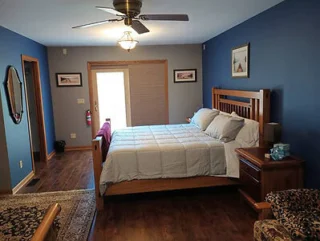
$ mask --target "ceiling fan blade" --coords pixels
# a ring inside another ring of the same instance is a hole
[[[112,8],[108,7],[104,7],[96,6],[97,9],[104,11],[117,16],[124,16],[126,15]]]
[[[133,20],[132,25],[131,27],[139,34],[143,34],[149,32],[150,32],[148,28],[139,21],[137,20]]]
[[[169,21],[189,21],[189,19],[188,15],[184,14],[144,14],[139,16],[139,18],[142,20],[152,20]]]
[[[85,24],[77,26],[72,27],[73,29],[77,29],[84,28],[92,27],[104,24],[111,22],[113,22],[113,20],[101,20],[103,21],[92,22],[94,23]]]

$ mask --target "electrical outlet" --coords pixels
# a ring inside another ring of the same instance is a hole
[[[70,136],[71,139],[76,139],[76,133],[71,133]]]
[[[22,170],[23,166],[23,161],[21,160],[20,159],[19,164],[19,165]]]
[[[85,99],[77,99],[77,103],[80,104],[85,104]]]

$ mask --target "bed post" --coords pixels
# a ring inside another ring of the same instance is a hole
[[[261,136],[260,142],[263,143],[264,128],[266,123],[270,122],[270,90],[268,89],[264,89],[260,90],[260,99],[259,114],[260,132],[260,138]]]
[[[212,109],[215,109],[213,108],[218,109],[218,107],[216,101],[216,93],[215,92],[216,88],[212,88]]]
[[[100,177],[102,170],[102,154],[101,149],[102,141],[102,137],[96,137],[92,142],[93,161],[94,177],[95,185],[96,205],[97,210],[103,210],[104,206],[104,202],[103,198],[100,194],[99,187],[99,183]]]

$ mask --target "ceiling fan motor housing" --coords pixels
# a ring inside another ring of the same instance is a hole
[[[113,3],[115,9],[120,12],[126,14],[127,17],[129,18],[133,18],[140,14],[141,9],[142,5],[142,1],[140,0],[114,0]],[[129,21],[128,24],[129,26]]]

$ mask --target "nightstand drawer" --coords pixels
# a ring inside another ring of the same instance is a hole
[[[240,181],[242,185],[241,188],[244,191],[250,196],[257,202],[263,201],[261,199],[261,186],[259,181],[253,178],[249,174],[242,170],[240,170]]]
[[[291,156],[282,161],[273,161],[265,158],[265,153],[269,152],[269,148],[265,147],[251,147],[249,148],[240,148],[236,149],[239,159],[240,179],[241,185],[239,188],[241,194],[253,207],[256,202],[264,201],[267,194],[273,191],[277,191],[290,189],[294,189],[303,187],[303,177],[304,161]]]
[[[243,159],[240,159],[240,169],[244,171],[248,174],[250,175],[257,180],[260,181],[260,174],[261,170],[257,167],[248,161]]]

